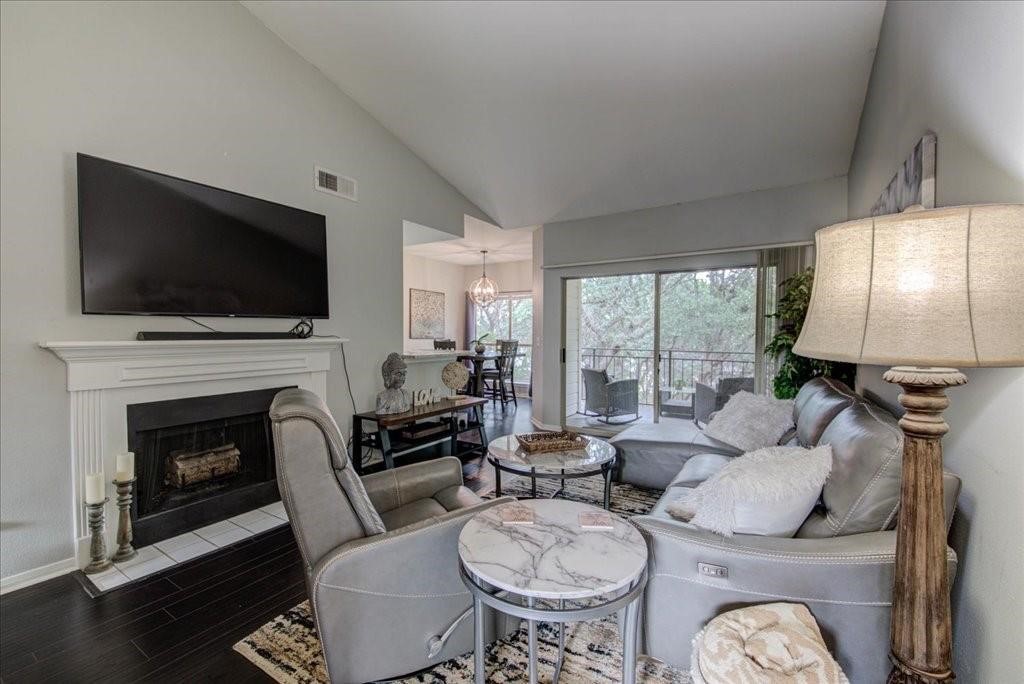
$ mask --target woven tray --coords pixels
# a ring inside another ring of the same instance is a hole
[[[516,434],[516,438],[523,449],[529,453],[537,453],[572,450],[586,447],[588,440],[577,433],[568,431],[560,432],[544,432]]]

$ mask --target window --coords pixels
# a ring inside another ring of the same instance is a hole
[[[532,370],[532,336],[533,326],[532,293],[501,293],[492,304],[484,306],[475,306],[476,337],[491,333],[484,344],[494,348],[497,339],[514,339],[519,341],[519,352],[525,355],[515,360],[514,377],[517,384],[525,384],[529,382]]]

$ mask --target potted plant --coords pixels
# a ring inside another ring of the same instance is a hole
[[[484,340],[490,336],[491,336],[491,333],[484,333],[477,338],[470,341],[470,345],[474,345],[474,351],[478,354],[482,354],[487,350],[484,344]]]
[[[779,329],[765,347],[764,353],[779,362],[773,381],[773,390],[776,397],[782,399],[795,397],[801,386],[812,378],[822,376],[832,377],[852,386],[855,378],[856,368],[854,364],[826,361],[800,356],[791,351],[799,336],[809,305],[814,275],[814,267],[809,267],[782,282],[784,293],[779,299],[776,312],[767,317],[779,319]]]

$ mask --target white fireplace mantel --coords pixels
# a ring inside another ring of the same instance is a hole
[[[282,386],[298,386],[324,396],[332,352],[348,340],[337,338],[308,338],[303,339],[146,341],[76,341],[42,342],[39,346],[52,352],[67,365],[67,388],[70,395],[70,427],[73,505],[75,523],[76,553],[80,568],[88,562],[89,539],[84,512],[84,480],[87,473],[103,471],[108,480],[112,478],[117,453],[127,451],[127,406],[131,404],[238,392]],[[113,550],[116,531],[116,507],[113,502],[112,486],[108,486],[109,501],[106,510],[108,552]]]

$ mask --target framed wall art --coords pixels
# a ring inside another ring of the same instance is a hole
[[[411,288],[409,292],[409,339],[441,339],[445,337],[445,293]]]

